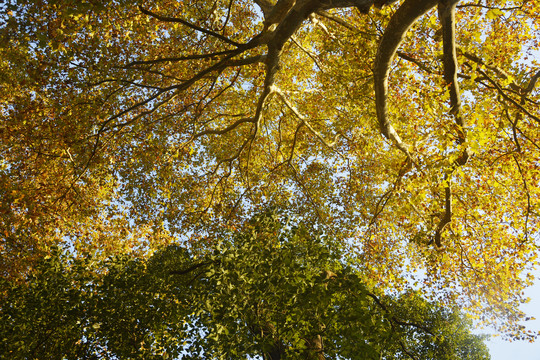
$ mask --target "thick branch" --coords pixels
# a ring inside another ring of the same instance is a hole
[[[265,87],[273,86],[275,77],[278,70],[281,53],[284,45],[302,24],[304,20],[308,19],[309,15],[316,11],[320,5],[317,1],[304,1],[295,2],[294,0],[295,6],[289,9],[282,5],[288,12],[284,15],[280,14],[282,18],[279,24],[273,28],[267,29],[270,31],[271,37],[268,41],[267,72],[265,82]]]
[[[527,94],[531,92],[534,88],[536,84],[536,83],[540,77],[540,71],[539,71],[532,76],[525,90]]]
[[[447,174],[444,179],[445,183],[445,207],[444,214],[439,223],[435,232],[434,239],[435,244],[438,248],[442,248],[441,236],[442,232],[448,223],[450,223],[452,218],[452,194],[450,186],[450,180],[451,174],[449,175]]]
[[[254,3],[257,4],[263,13],[263,15],[265,19],[268,18],[269,15],[272,10],[273,4],[268,0],[254,0]]]
[[[465,124],[461,114],[461,105],[460,90],[458,80],[458,62],[456,54],[455,35],[455,8],[459,0],[441,0],[438,5],[438,14],[442,29],[443,51],[443,65],[445,85],[448,87],[450,95],[450,104],[451,108],[450,112],[453,116],[458,127],[458,144],[466,144]],[[454,161],[449,172],[444,176],[445,188],[445,193],[444,214],[440,220],[435,231],[433,240],[438,248],[442,248],[442,244],[441,240],[443,229],[452,221],[452,203],[451,180],[452,174],[456,167],[466,164],[470,156],[468,147],[464,145],[462,155]]]
[[[402,42],[405,35],[414,22],[421,16],[437,5],[437,0],[405,0],[392,17],[381,39],[375,59],[374,74],[375,85],[376,109],[378,121],[381,133],[387,138],[394,142],[396,146],[410,157],[408,150],[408,146],[403,142],[388,119],[388,108],[387,104],[388,88],[388,79],[391,63],[399,46]]]
[[[438,13],[442,28],[443,48],[443,59],[444,79],[450,91],[451,113],[456,115],[455,118],[459,126],[463,127],[463,122],[460,113],[461,102],[459,84],[457,78],[457,60],[455,42],[455,9],[456,3],[460,0],[442,0],[438,6]]]
[[[278,0],[269,13],[265,20],[264,27],[265,30],[273,31],[278,24],[282,23],[283,20],[293,8],[296,4],[296,0]]]

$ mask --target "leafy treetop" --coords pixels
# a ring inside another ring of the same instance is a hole
[[[175,245],[156,253],[148,260],[121,255],[104,262],[92,258],[76,259],[57,250],[40,261],[26,285],[6,286],[7,294],[0,301],[0,351],[11,359],[201,359],[340,359],[458,359],[471,360],[490,359],[482,337],[470,334],[470,322],[455,308],[449,309],[425,300],[418,292],[410,291],[398,297],[385,296],[378,290],[371,290],[364,282],[362,273],[340,262],[338,253],[329,251],[328,240],[300,224],[285,224],[284,218],[272,213],[256,215],[241,231],[223,235],[214,253],[196,257],[185,248]]]
[[[539,1],[504,0],[458,1],[408,0],[393,2],[365,0],[268,0],[42,1],[11,0],[0,5],[1,162],[0,167],[0,267],[3,275],[18,279],[53,244],[67,244],[75,254],[106,256],[134,251],[143,254],[173,242],[186,242],[194,253],[213,249],[219,230],[241,226],[256,210],[268,205],[286,208],[340,241],[349,262],[367,273],[368,283],[397,292],[415,286],[445,302],[459,302],[479,318],[513,324],[524,316],[518,311],[522,289],[532,282],[524,273],[537,262],[539,175],[538,55],[540,18]],[[422,284],[414,284],[410,274],[421,268]]]

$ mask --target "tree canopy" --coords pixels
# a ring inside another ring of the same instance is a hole
[[[368,288],[363,282],[362,273],[340,262],[340,254],[329,251],[328,240],[299,224],[284,222],[284,216],[267,212],[254,217],[242,231],[223,235],[214,252],[202,257],[195,256],[184,248],[174,245],[162,250],[147,260],[122,255],[101,263],[89,258],[79,259],[56,250],[38,263],[27,284],[11,287],[0,305],[0,351],[11,359],[168,359],[221,359],[262,358],[267,360],[290,359],[450,359],[490,359],[481,336],[470,334],[470,322],[455,308],[450,309],[427,301],[417,292],[409,291],[396,298]],[[105,269],[106,276],[95,273]]]
[[[540,112],[538,105],[540,3],[535,0],[406,0],[402,1],[344,0],[273,0],[35,1],[13,0],[0,4],[0,184],[0,272],[16,285],[56,246],[64,246],[76,257],[106,258],[128,254],[144,257],[170,244],[178,244],[201,257],[217,249],[220,232],[240,228],[257,212],[267,207],[282,208],[333,239],[347,265],[362,272],[364,283],[396,296],[417,287],[432,300],[463,306],[478,320],[497,321],[517,337],[530,337],[518,325],[523,289],[533,281],[527,273],[538,261]]]

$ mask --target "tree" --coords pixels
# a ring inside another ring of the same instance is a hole
[[[367,284],[398,292],[411,287],[412,269],[422,269],[424,294],[451,304],[458,303],[479,319],[500,320],[520,337],[525,335],[513,325],[524,316],[519,310],[522,289],[533,281],[525,272],[537,263],[538,201],[538,81],[538,1],[484,0],[476,2],[406,0],[397,2],[362,0],[213,0],[136,2],[119,0],[94,2],[13,0],[2,5],[1,32],[2,105],[1,224],[3,274],[17,281],[54,244],[68,244],[79,256],[120,254],[136,250],[143,255],[172,242],[187,242],[194,253],[207,251],[221,229],[240,227],[256,210],[268,205],[286,208],[341,241],[350,263],[365,270]]]
[[[10,288],[0,304],[2,352],[13,359],[53,358],[66,359],[194,358],[239,359],[248,356],[269,359],[489,359],[482,337],[470,334],[470,322],[455,309],[450,310],[425,300],[419,293],[409,291],[394,299],[369,289],[362,281],[362,273],[340,262],[341,255],[328,251],[328,240],[298,223],[283,224],[284,217],[268,212],[257,216],[240,232],[223,235],[217,251],[196,259],[186,248],[171,246],[155,254],[150,260],[121,256],[100,265],[90,259],[78,260],[59,252],[41,261],[28,283]]]

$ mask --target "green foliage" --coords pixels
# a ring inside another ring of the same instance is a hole
[[[24,284],[14,285],[2,278],[0,287],[4,290],[1,297],[0,308],[0,319],[1,339],[0,352],[4,358],[23,359],[59,359],[63,357],[70,358],[77,358],[88,351],[87,346],[92,346],[81,343],[81,339],[88,336],[93,332],[91,320],[94,309],[92,302],[96,287],[93,283],[94,277],[87,261],[77,260],[70,264],[66,263],[67,258],[58,251],[54,251],[37,264],[36,271],[30,276]]]
[[[326,358],[367,359],[488,359],[487,351],[480,337],[470,334],[469,324],[460,313],[426,301],[418,293],[408,292],[398,297],[388,297],[367,288],[360,272],[341,262],[341,254],[327,250],[330,239],[300,224],[284,223],[284,218],[270,212],[254,217],[242,231],[224,235],[216,249],[204,256],[192,256],[186,249],[176,246],[165,248],[148,260],[123,256],[101,263],[74,259],[57,251],[41,262],[26,283],[8,288],[0,303],[2,353],[13,359],[85,359],[94,357],[104,359],[198,358],[202,353],[205,358],[237,359],[260,355],[270,359],[304,359],[324,354]]]

